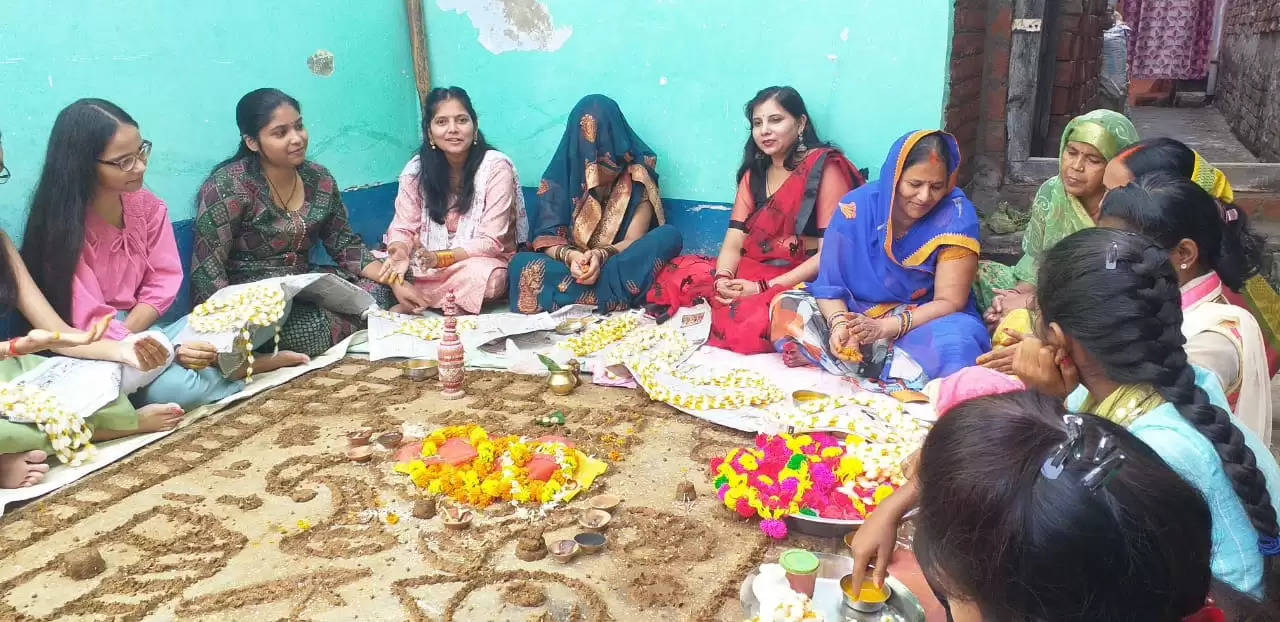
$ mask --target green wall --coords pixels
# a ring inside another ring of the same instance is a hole
[[[235,103],[246,91],[265,86],[279,87],[300,100],[310,133],[310,157],[332,169],[341,187],[393,181],[418,141],[418,116],[404,6],[399,0],[377,0],[355,3],[342,0],[278,1],[248,0],[131,0],[119,3],[78,0],[5,0],[0,19],[0,121],[6,160],[14,178],[0,189],[0,224],[12,235],[20,235],[31,190],[42,165],[49,130],[59,109],[82,96],[104,97],[120,105],[140,122],[143,135],[156,144],[145,183],[168,203],[173,221],[192,217],[195,191],[213,165],[236,147]],[[308,58],[322,48],[334,55],[334,72],[327,78],[315,74],[308,67]]]
[[[424,0],[433,85],[460,85],[471,93],[487,137],[515,160],[524,185],[535,186],[562,133],[568,111],[581,96],[599,91],[616,99],[634,128],[658,154],[663,196],[706,202],[732,202],[735,172],[749,131],[741,107],[760,87],[788,83],[801,91],[822,136],[841,145],[859,167],[868,167],[875,177],[892,141],[909,130],[939,126],[943,116],[953,3],[949,0],[546,0]]]

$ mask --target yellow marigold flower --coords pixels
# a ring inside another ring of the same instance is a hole
[[[429,440],[423,443],[421,454],[424,457],[430,457],[435,455],[438,451],[438,447],[436,443]]]
[[[396,525],[399,521],[399,516],[394,513],[388,513],[385,517],[386,523],[390,525]]]
[[[834,446],[826,448],[822,450],[821,455],[822,458],[833,458],[841,456],[844,452],[842,448]]]
[[[739,463],[745,470],[754,471],[758,469],[759,465],[755,457],[749,454],[745,454],[741,456]]]
[[[893,487],[882,484],[876,488],[873,494],[873,502],[878,505],[883,502],[884,499],[891,495],[894,491]]]

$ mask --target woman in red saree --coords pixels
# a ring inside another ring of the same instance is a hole
[[[841,152],[820,142],[800,94],[793,88],[773,86],[760,91],[744,108],[752,129],[744,150],[744,161],[738,172],[738,189],[725,238],[717,258],[695,255],[679,256],[661,270],[647,296],[650,312],[658,316],[695,303],[699,298],[708,300],[713,311],[709,345],[747,354],[774,352],[769,336],[769,304],[777,294],[817,276],[817,254],[823,232],[841,196],[864,183],[862,175]]]

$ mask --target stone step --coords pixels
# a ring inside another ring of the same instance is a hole
[[[1174,107],[1181,108],[1198,108],[1206,106],[1208,102],[1208,97],[1206,92],[1200,91],[1193,91],[1191,92],[1177,92],[1174,98]]]

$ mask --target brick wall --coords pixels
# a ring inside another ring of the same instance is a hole
[[[1280,64],[1280,3],[1273,0],[1227,0],[1220,53],[1216,103],[1243,144],[1264,161],[1280,162],[1280,71],[1275,70]]]
[[[964,160],[960,173],[962,185],[977,184],[987,188],[997,188],[1002,181],[1005,161],[1007,84],[1011,35],[1012,0],[956,0],[950,72],[950,95],[946,111],[945,128],[957,137]]]
[[[1108,0],[1063,0],[1058,18],[1058,35],[1048,135],[1044,144],[1046,153],[1038,154],[1055,158],[1062,131],[1071,118],[1099,107],[1099,83],[1101,71],[1102,34],[1110,24]]]

